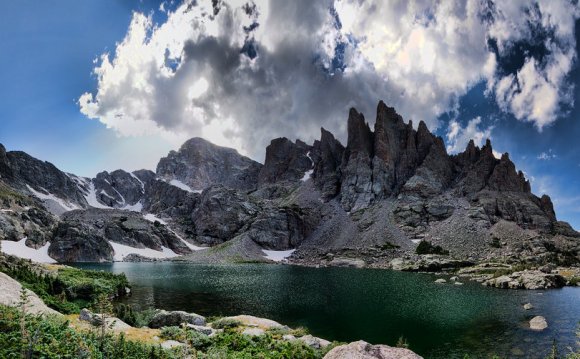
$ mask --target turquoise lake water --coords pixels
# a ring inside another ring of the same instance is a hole
[[[580,287],[541,291],[505,290],[484,287],[479,283],[467,282],[462,286],[434,283],[436,276],[427,274],[407,273],[384,270],[343,268],[311,268],[283,265],[251,264],[221,265],[199,265],[187,263],[158,262],[144,263],[83,264],[78,267],[125,273],[133,286],[132,296],[124,301],[144,308],[152,307],[170,310],[185,310],[207,316],[247,314],[273,319],[291,327],[304,326],[314,335],[330,340],[347,341],[364,340],[374,344],[382,343],[394,345],[400,336],[405,337],[412,349],[426,358],[463,358],[466,353],[473,358],[489,358],[493,353],[503,357],[542,358],[548,353],[555,339],[561,354],[578,348],[576,333],[580,319]],[[541,332],[535,332],[526,327],[528,322],[535,315],[545,316],[550,328]],[[535,308],[525,312],[522,305],[529,301]]]

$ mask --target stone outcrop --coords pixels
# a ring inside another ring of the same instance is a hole
[[[565,278],[558,274],[545,273],[538,270],[524,270],[526,271],[515,272],[509,275],[505,275],[490,279],[484,282],[485,285],[498,288],[507,289],[524,289],[535,290],[539,289],[562,288],[566,283]]]
[[[21,296],[22,287],[20,283],[4,273],[0,272],[0,304],[15,307],[20,305],[21,300],[20,296]],[[60,315],[58,312],[50,308],[33,292],[27,289],[26,292],[28,302],[26,306],[27,312],[31,314]]]
[[[363,341],[358,341],[348,344],[338,346],[329,351],[324,357],[324,359],[341,359],[345,358],[360,359],[421,359],[423,358],[410,350],[405,348],[397,348],[384,345],[372,345]]]
[[[341,163],[341,168],[342,180],[340,193],[341,197],[341,203],[346,211],[355,210],[367,206],[373,198],[372,189],[372,171],[371,166],[373,151],[373,134],[365,120],[364,116],[353,108],[350,109],[347,126],[348,132],[348,140]]]
[[[259,186],[286,181],[293,182],[299,181],[304,177],[305,173],[313,168],[313,162],[310,156],[311,147],[298,139],[295,143],[284,137],[282,138],[273,139],[266,149],[266,155],[264,165],[259,172]]]
[[[321,139],[314,142],[311,157],[314,163],[313,179],[315,184],[320,190],[323,199],[328,200],[336,196],[340,190],[341,180],[340,169],[344,150],[344,146],[328,131],[321,127]]]
[[[201,195],[199,203],[191,214],[191,219],[193,223],[192,229],[198,243],[213,245],[219,244],[231,239],[238,235],[244,226],[248,225],[258,213],[260,208],[256,201],[244,193],[228,188],[221,186],[214,186],[205,190]]]
[[[223,185],[230,188],[246,191],[256,189],[258,182],[258,175],[262,166],[261,164],[239,154],[236,150],[215,145],[201,138],[192,138],[183,144],[178,151],[172,151],[158,163],[156,172],[157,176],[167,181],[177,180],[187,185],[193,190],[202,190],[212,185]]]
[[[185,243],[163,225],[150,222],[137,213],[127,211],[100,209],[91,209],[87,210],[77,210],[65,213],[55,231],[48,251],[50,256],[60,262],[100,262],[113,260],[114,252],[109,241],[136,248],[148,248],[160,251],[165,247],[179,254],[187,254],[191,251]]]
[[[153,172],[144,170],[133,173],[129,173],[123,170],[117,170],[110,173],[105,171],[97,174],[92,181],[95,187],[96,197],[99,202],[109,207],[120,208],[130,206],[134,206],[143,200],[145,192],[145,184],[155,176]]]

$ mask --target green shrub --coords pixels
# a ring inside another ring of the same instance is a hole
[[[208,335],[192,330],[188,330],[187,333],[187,342],[194,348],[198,350],[206,350],[211,344],[211,339]]]
[[[433,246],[430,242],[423,240],[418,244],[418,245],[416,249],[416,253],[420,255],[427,254],[449,255],[449,251],[442,248],[441,246],[437,245]]]
[[[26,261],[19,259],[4,257],[5,261],[0,264],[0,270],[19,282],[26,288],[34,292],[50,307],[64,314],[78,313],[84,307],[90,306],[96,299],[99,294],[105,294],[111,297],[117,297],[125,294],[125,288],[130,286],[125,275],[99,271],[84,270],[68,267],[61,267],[54,273],[48,274]]]
[[[175,326],[172,326],[168,327],[163,327],[160,334],[161,338],[168,340],[173,340],[183,342],[186,340],[186,334],[185,330],[179,327]]]
[[[234,319],[227,318],[223,318],[217,320],[212,323],[212,327],[215,329],[228,329],[235,328],[243,324],[239,321]]]
[[[23,340],[21,333],[19,321],[20,315],[17,309],[0,305],[0,358],[19,358],[21,353],[30,351],[30,358],[124,358],[128,359],[137,358],[177,359],[182,357],[169,350],[143,343],[125,340],[124,335],[117,336],[110,334],[105,335],[101,349],[99,334],[94,331],[76,331],[69,326],[69,322],[58,317],[26,316],[25,324],[28,337]]]

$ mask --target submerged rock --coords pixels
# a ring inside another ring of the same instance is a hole
[[[537,316],[533,318],[529,321],[530,329],[540,331],[545,329],[549,326],[545,318],[541,316]]]
[[[358,341],[352,343],[336,347],[329,351],[324,357],[324,359],[343,359],[345,358],[358,359],[422,359],[423,358],[408,349],[391,347],[386,345],[372,345],[363,341]]]

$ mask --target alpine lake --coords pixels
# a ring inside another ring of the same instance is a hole
[[[472,358],[491,358],[494,354],[504,358],[543,358],[549,354],[555,342],[561,355],[578,349],[578,332],[580,317],[580,288],[566,287],[562,289],[534,291],[487,288],[476,282],[463,281],[463,285],[433,283],[436,279],[445,277],[428,274],[398,272],[388,270],[344,268],[312,268],[288,265],[264,264],[203,265],[181,262],[164,262],[130,263],[121,262],[105,264],[75,264],[79,268],[125,273],[132,285],[132,295],[122,301],[140,308],[157,308],[169,310],[183,310],[206,316],[224,316],[246,314],[272,319],[293,328],[303,326],[312,334],[328,340],[347,342],[362,340],[375,344],[395,345],[400,337],[404,337],[412,350],[427,358],[463,358],[467,354]],[[529,330],[528,321],[536,315],[544,315],[550,327],[543,331]],[[535,307],[530,310],[523,310],[524,303],[530,303]]]

